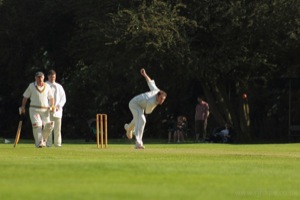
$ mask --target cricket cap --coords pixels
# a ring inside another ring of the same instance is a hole
[[[35,77],[42,76],[44,76],[44,73],[42,72],[36,72]]]

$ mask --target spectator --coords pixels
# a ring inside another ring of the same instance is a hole
[[[87,120],[88,128],[89,129],[86,135],[86,140],[84,141],[89,142],[91,140],[96,141],[96,119],[94,118],[90,118],[92,119]]]
[[[202,142],[206,142],[206,135],[207,121],[209,114],[209,107],[208,103],[203,100],[202,97],[197,97],[198,103],[195,109],[195,126],[196,142],[199,142],[200,134],[202,138]]]
[[[220,142],[225,143],[232,143],[234,139],[234,132],[233,127],[226,123],[224,126],[225,127],[217,128],[215,129],[211,135],[210,139],[208,139],[212,142],[216,142],[216,143]]]
[[[222,142],[225,143],[229,142],[228,141],[229,136],[230,138],[229,132],[230,134],[229,129],[227,122],[224,127],[225,128],[220,131],[215,133],[214,136],[215,137],[220,137]]]
[[[172,137],[176,130],[176,126],[177,124],[175,118],[174,120],[174,115],[171,115],[168,120],[167,122],[168,130],[168,143],[172,143],[171,142]]]
[[[175,142],[177,138],[177,142],[178,144],[181,140],[181,142],[185,142],[184,136],[187,134],[187,120],[185,116],[178,116],[177,121],[177,125],[176,130],[174,134],[174,142]]]

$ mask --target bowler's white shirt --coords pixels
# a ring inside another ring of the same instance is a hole
[[[157,87],[154,80],[151,80],[147,82],[147,83],[149,87],[150,91],[139,95],[134,97],[132,100],[133,101],[137,103],[140,107],[144,109],[146,114],[148,114],[152,113],[152,112],[157,105],[158,104],[156,100],[156,96],[159,91],[160,91]]]

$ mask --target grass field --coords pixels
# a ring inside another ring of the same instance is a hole
[[[12,144],[0,143],[0,199],[4,200],[29,199],[73,199],[149,199],[153,200],[166,199],[174,200],[181,199],[193,200],[198,199],[273,199],[300,199],[300,144],[239,145],[211,144],[146,144],[146,150],[135,150],[131,144],[109,144],[108,149],[97,149],[96,144],[74,143],[64,144],[62,148],[34,148],[33,143],[20,143],[15,149]]]

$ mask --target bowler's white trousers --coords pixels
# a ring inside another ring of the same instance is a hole
[[[133,120],[129,123],[128,128],[128,130],[134,130],[135,134],[136,142],[137,145],[139,145],[143,146],[143,140],[142,142],[143,134],[146,122],[146,118],[144,114],[144,108],[141,107],[141,104],[144,103],[145,99],[144,99],[140,96],[136,96],[136,97],[132,99],[129,103],[129,109],[130,109],[133,116]]]

